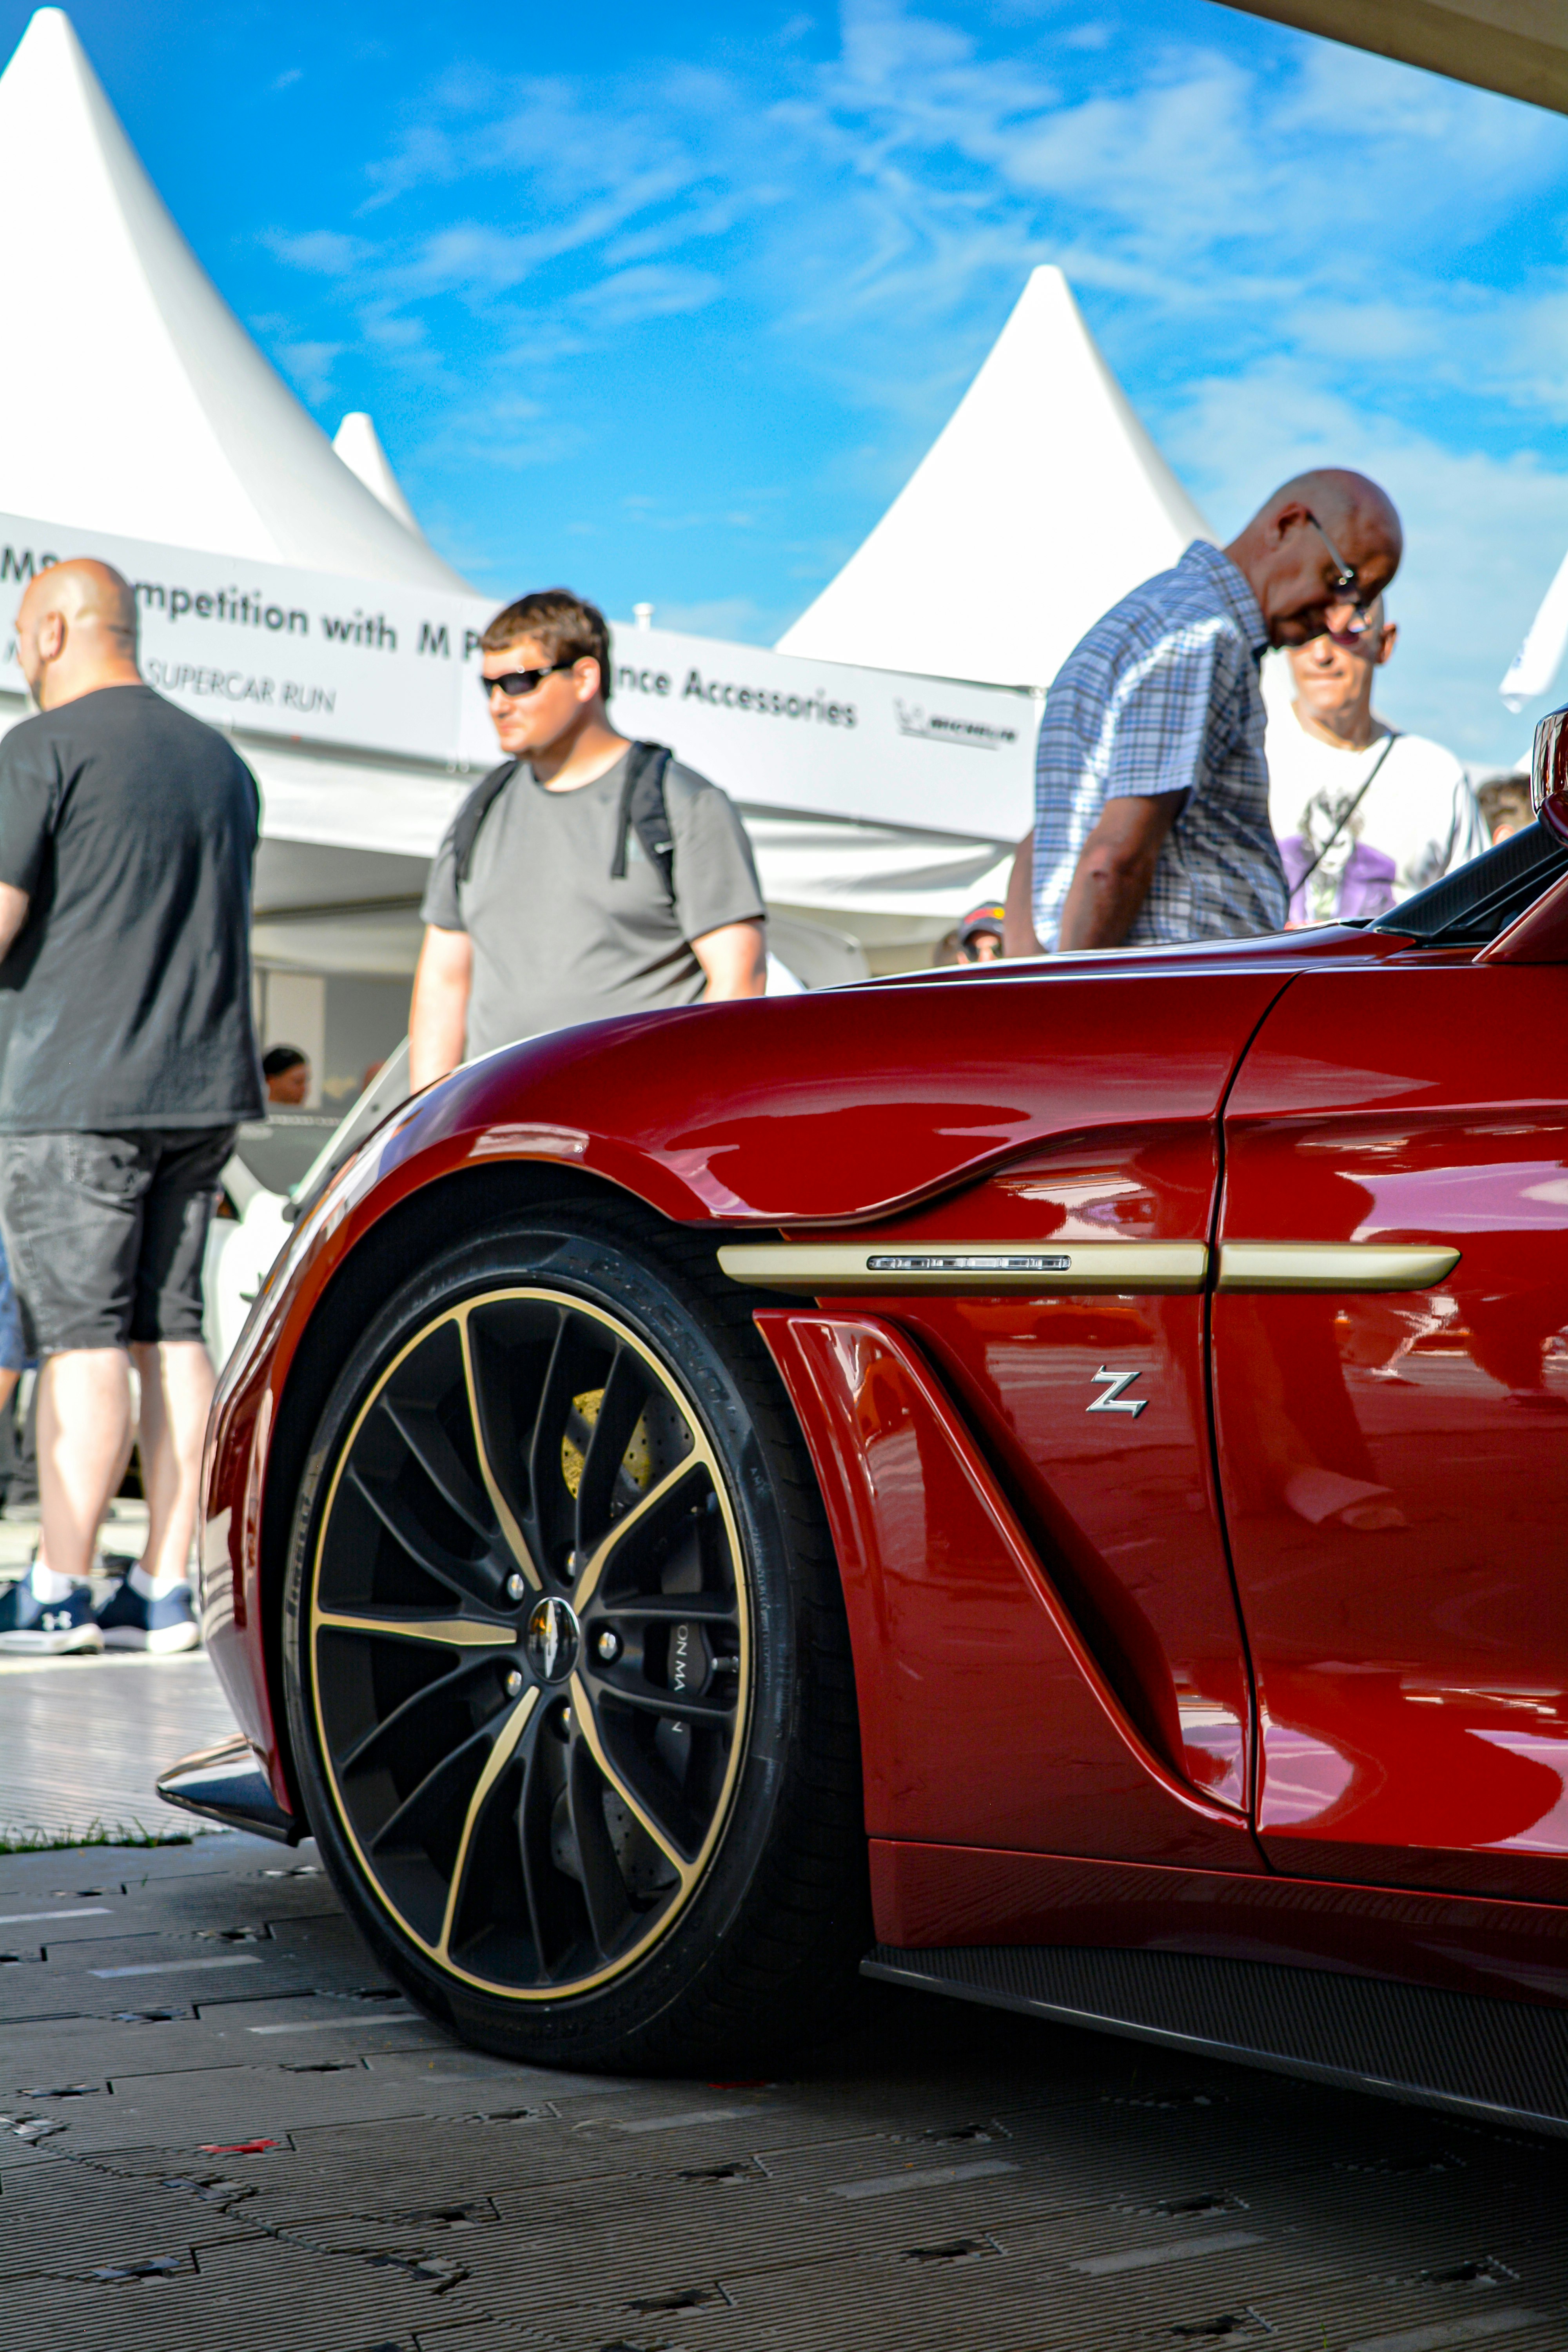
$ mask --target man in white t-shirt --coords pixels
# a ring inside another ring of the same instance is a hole
[[[1271,819],[1290,887],[1289,923],[1374,919],[1489,846],[1487,829],[1460,761],[1436,741],[1395,730],[1372,712],[1373,676],[1390,657],[1397,635],[1377,599],[1367,608],[1363,630],[1352,642],[1324,635],[1288,653],[1296,694],[1293,706],[1271,716],[1267,735]]]

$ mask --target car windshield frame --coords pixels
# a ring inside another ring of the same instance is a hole
[[[1539,819],[1406,899],[1367,927],[1371,930],[1406,937],[1426,947],[1480,949],[1489,944],[1568,873],[1568,846]]]

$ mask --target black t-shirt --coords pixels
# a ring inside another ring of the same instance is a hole
[[[260,806],[255,779],[224,737],[142,685],[102,688],[20,723],[0,741],[0,879],[29,893],[29,913],[0,971],[0,1132],[216,1127],[257,1116],[264,1100],[250,1003],[250,891]]]

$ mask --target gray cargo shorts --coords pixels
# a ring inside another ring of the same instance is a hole
[[[28,1353],[35,1356],[142,1342],[193,1340],[202,1338],[204,1251],[223,1166],[230,1154],[237,1129],[229,1127],[112,1131],[0,1135],[0,1227],[21,1307]]]

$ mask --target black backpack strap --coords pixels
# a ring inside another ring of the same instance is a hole
[[[518,762],[510,759],[489,772],[462,803],[453,827],[454,883],[460,886],[468,879],[477,837],[488,814],[516,770]]]
[[[659,874],[672,903],[674,898],[674,847],[665,796],[665,775],[672,755],[668,747],[642,741],[633,743],[628,753],[616,835],[616,850],[611,868],[611,878],[626,878],[629,837],[634,829],[650,866]]]

